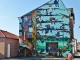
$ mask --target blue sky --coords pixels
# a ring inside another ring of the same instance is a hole
[[[17,17],[19,17],[34,9],[40,6],[50,0],[0,0],[0,29],[8,31],[17,35],[19,35],[19,21]],[[80,13],[79,15],[80,11],[80,7],[79,9],[80,3],[79,4],[80,0],[62,0],[66,7],[69,8],[73,7],[74,9],[75,15],[75,19],[74,32],[74,36],[79,42],[80,40],[79,41],[80,37],[80,27],[79,29],[80,23],[79,21],[80,17],[79,19]]]

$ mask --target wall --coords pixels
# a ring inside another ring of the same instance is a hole
[[[77,50],[79,50],[80,52],[80,42],[77,42]]]
[[[0,58],[4,58],[5,56],[5,45],[4,38],[0,38]]]
[[[10,53],[11,57],[19,56],[18,55],[18,46],[19,40],[17,39],[18,40],[15,39],[3,38],[0,37],[0,58],[6,58],[7,56],[7,45],[10,44],[11,44],[10,50],[11,49]]]
[[[7,45],[10,44],[11,45],[10,50],[11,48],[10,55],[11,57],[15,57],[18,56],[18,46],[19,40],[17,39],[13,39],[5,38],[6,45],[5,43],[6,46],[5,51],[6,49],[5,54],[7,57]]]
[[[71,39],[73,38],[73,34],[71,33],[74,31],[71,32],[73,26],[71,25],[70,24],[70,14],[66,8],[61,0],[57,1],[59,0],[50,0],[50,1],[34,10],[23,16],[19,19],[20,24],[19,27],[20,25],[19,33],[20,37],[24,37],[25,33],[24,35],[24,31],[27,35],[24,39],[22,38],[20,39],[25,40],[23,39],[27,40],[27,38],[32,38],[31,42],[32,41],[34,45],[34,46],[37,51],[37,53],[41,53],[41,56],[46,56],[46,43],[51,42],[57,42],[58,44],[58,48],[56,49],[63,48],[61,49],[66,51],[64,53],[63,51],[63,56],[66,57],[64,56],[72,50],[72,49],[71,45],[68,43],[71,43]],[[31,29],[28,28],[33,28]],[[27,25],[27,29],[26,27]]]

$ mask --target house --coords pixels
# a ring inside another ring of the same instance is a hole
[[[76,45],[76,52],[75,57],[80,57],[80,42],[77,42]]]
[[[77,42],[77,51],[79,57],[80,55],[80,42]]]
[[[18,36],[9,32],[2,30],[0,30],[0,58],[7,58],[14,57],[18,56],[18,50],[19,38]]]
[[[75,39],[72,39],[72,49],[73,47],[72,51],[74,55],[76,54],[77,50],[77,39],[73,38]]]
[[[51,0],[46,3],[31,11],[24,15],[20,17],[18,17],[19,21],[19,34],[20,42],[23,43],[19,46],[22,47],[18,50],[21,51],[23,51],[19,53],[21,53],[22,54],[20,55],[29,56],[44,56],[44,57],[48,56],[61,57],[65,57],[67,53],[68,54],[71,50],[72,52],[72,47],[71,42],[72,44],[72,39],[74,39],[74,27],[75,19],[74,12],[73,8],[69,8],[67,9],[63,3],[62,0]],[[30,54],[27,52],[31,51],[31,53]],[[62,51],[61,53],[58,51]],[[25,45],[25,49],[24,47]],[[23,53],[22,52],[25,52]]]
[[[77,51],[80,52],[80,42],[77,42]]]

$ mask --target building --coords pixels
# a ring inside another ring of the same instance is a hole
[[[80,57],[80,42],[77,42],[76,45],[76,50],[75,57]]]
[[[0,30],[0,58],[7,58],[14,57],[18,56],[18,50],[19,38],[18,36],[9,32],[2,30]]]
[[[80,56],[80,42],[77,42],[77,56]]]
[[[77,42],[77,51],[80,52],[80,42]]]
[[[72,49],[73,47],[72,51],[74,55],[76,54],[77,50],[77,39],[72,39]]]
[[[21,54],[22,55],[27,56],[29,55],[32,56],[30,55],[35,56],[46,56],[44,57],[48,56],[61,57],[65,57],[67,53],[68,54],[71,50],[72,52],[72,47],[71,42],[72,44],[72,39],[74,39],[74,26],[75,20],[73,8],[69,8],[67,9],[63,3],[62,0],[51,0],[46,3],[37,8],[26,14],[18,18],[19,20],[19,33],[20,43],[21,41],[20,47],[21,47],[19,51],[22,51],[20,52]],[[60,51],[62,51],[62,56],[60,56]],[[31,51],[31,53],[28,52]]]

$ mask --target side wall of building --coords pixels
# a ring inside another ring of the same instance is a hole
[[[61,47],[63,53],[62,54],[64,58],[66,55],[67,54],[71,51],[72,51],[72,47],[70,43],[72,42],[70,41],[74,38],[73,27],[73,19],[70,18],[70,16],[74,15],[68,11],[61,0],[57,1],[58,0],[50,0],[50,1],[41,6],[34,10],[21,17],[20,16],[19,23],[20,21],[19,25],[20,23],[19,28],[19,37],[25,42],[23,43],[27,43],[24,41],[31,41],[33,43],[35,51],[36,49],[37,51],[37,53],[34,53],[38,56],[46,56],[46,54],[47,52],[51,52],[52,51],[53,52],[58,51],[55,53],[59,54],[57,53]],[[48,50],[49,50],[51,51],[47,51]],[[50,50],[49,48],[50,46]]]
[[[10,45],[10,57],[13,57],[18,56],[18,46],[19,40],[17,39],[3,38],[0,38],[0,58],[6,58],[7,57],[7,53],[8,47],[7,49],[8,45],[9,43]]]
[[[0,58],[4,58],[5,56],[5,38],[0,38]]]
[[[10,57],[14,57],[18,56],[18,46],[19,40],[15,39],[13,39],[5,38],[6,45],[5,43],[6,46],[5,51],[5,53],[6,57],[7,55],[7,49],[9,43],[10,45]]]
[[[4,58],[5,56],[5,38],[1,38],[0,36],[0,58]]]

